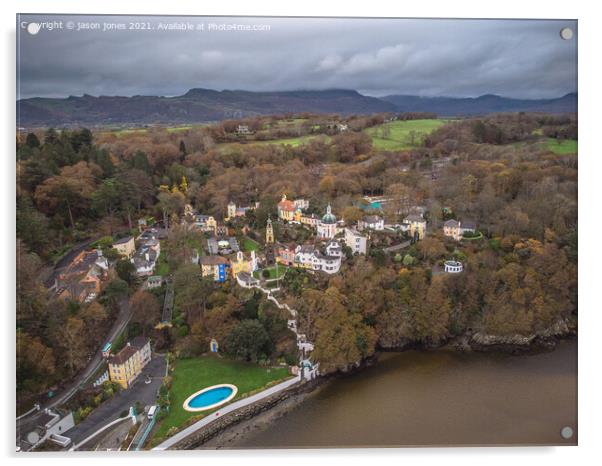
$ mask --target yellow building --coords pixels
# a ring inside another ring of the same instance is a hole
[[[295,206],[294,202],[287,199],[286,195],[283,195],[281,201],[277,204],[279,218],[283,220],[290,221],[294,220],[295,212],[297,210],[297,206]]]
[[[109,357],[108,362],[110,380],[119,384],[125,389],[129,387],[141,372],[151,359],[150,339],[142,337],[136,337],[130,342],[117,354]]]
[[[245,259],[243,252],[239,251],[236,256],[237,259],[231,260],[231,272],[233,277],[235,277],[241,272],[245,272],[251,274],[258,268],[256,256],[255,251],[251,251],[249,260]]]
[[[215,281],[222,283],[225,282],[228,277],[230,266],[230,261],[222,256],[211,255],[209,256],[204,256],[200,257],[201,273],[202,277],[211,277]]]
[[[118,240],[113,243],[112,247],[118,251],[121,255],[126,257],[131,258],[134,254],[136,250],[135,245],[134,236],[129,236]]]
[[[425,219],[421,216],[417,214],[410,214],[404,219],[404,223],[408,226],[408,230],[411,237],[421,241],[425,237],[426,233],[426,229],[427,223]]]
[[[213,216],[209,216],[206,221],[206,229],[212,231],[216,236],[217,234],[217,222]]]

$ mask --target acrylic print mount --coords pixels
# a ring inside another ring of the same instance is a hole
[[[17,448],[20,452],[253,448],[518,445],[577,445],[577,22],[573,20],[507,20],[31,15],[17,16],[17,370],[16,401]]]

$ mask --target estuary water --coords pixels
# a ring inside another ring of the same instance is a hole
[[[577,444],[577,340],[562,341],[553,352],[517,356],[494,353],[461,353],[446,350],[428,351],[412,351],[382,354],[375,365],[352,375],[331,381],[284,416],[274,420],[264,429],[250,432],[228,447],[237,448],[385,447],[402,446],[535,445]],[[559,431],[568,425],[575,432],[571,439],[563,439]]]

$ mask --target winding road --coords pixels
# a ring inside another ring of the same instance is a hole
[[[37,426],[39,417],[43,414],[44,409],[56,407],[68,401],[88,380],[99,368],[103,362],[101,348],[98,349],[86,367],[64,388],[51,399],[40,405],[40,409],[36,411],[24,416],[16,421],[16,425],[17,443],[21,436],[25,436]],[[107,338],[103,341],[113,341],[125,328],[131,318],[132,314],[127,299],[122,299],[119,303],[120,310],[117,318],[113,324]]]

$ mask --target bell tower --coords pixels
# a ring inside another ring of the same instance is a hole
[[[266,234],[265,243],[268,244],[273,244],[274,242],[274,235],[272,223],[271,218],[268,217],[266,228]]]

